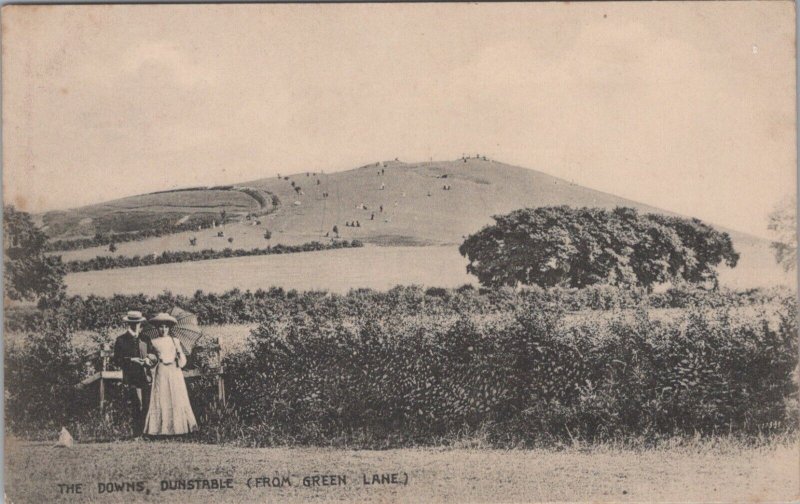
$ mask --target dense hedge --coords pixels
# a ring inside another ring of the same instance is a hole
[[[226,248],[222,250],[206,249],[198,251],[164,251],[160,255],[132,256],[100,256],[87,260],[77,260],[65,262],[66,272],[80,272],[154,265],[238,257],[281,254],[362,247],[363,243],[358,240],[349,241],[343,240],[324,244],[316,241],[298,245],[284,245],[280,244],[264,248],[242,249],[236,249]]]
[[[796,301],[790,293],[737,296],[732,293],[683,296],[694,304],[681,310],[650,312],[651,298],[627,301],[626,309],[565,311],[562,300],[597,300],[601,292],[479,292],[472,289],[423,291],[418,288],[396,288],[386,292],[356,291],[344,296],[274,290],[218,296],[200,294],[192,298],[159,297],[73,298],[61,309],[52,311],[30,332],[28,344],[6,349],[6,419],[11,431],[24,433],[66,425],[86,437],[117,438],[127,430],[119,387],[110,389],[111,413],[101,417],[93,413],[96,398],[71,386],[89,371],[81,366],[82,351],[71,344],[70,333],[80,325],[97,329],[116,324],[125,309],[138,308],[149,314],[176,305],[199,312],[205,323],[225,321],[227,315],[259,321],[246,351],[230,354],[225,362],[229,409],[222,411],[213,406],[213,383],[201,380],[192,384],[192,401],[200,419],[203,439],[257,445],[284,444],[332,444],[371,447],[435,444],[479,432],[496,446],[545,445],[578,439],[589,441],[662,438],[671,436],[721,433],[748,436],[795,429],[797,346]],[[629,295],[616,290],[620,301]]]
[[[777,316],[770,321],[765,312],[738,316],[725,309],[690,309],[667,322],[651,319],[643,309],[634,316],[621,314],[611,319],[597,311],[578,321],[567,321],[560,309],[534,302],[523,303],[505,317],[482,322],[464,314],[452,323],[422,327],[405,318],[362,316],[344,323],[312,311],[292,318],[268,317],[252,335],[251,351],[235,356],[228,363],[230,399],[235,406],[237,422],[255,433],[251,442],[268,445],[275,436],[323,445],[334,439],[346,439],[365,433],[386,443],[415,444],[450,438],[463,431],[482,432],[495,444],[540,444],[579,438],[588,441],[724,433],[756,435],[795,427],[796,389],[791,376],[797,364],[796,306],[793,297],[780,302]]]

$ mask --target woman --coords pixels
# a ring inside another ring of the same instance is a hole
[[[170,329],[178,322],[175,318],[165,313],[160,313],[149,321],[157,329],[159,336],[151,339],[151,344],[156,354],[149,354],[148,358],[154,366],[152,384],[148,413],[144,424],[144,433],[148,435],[175,435],[186,434],[197,430],[197,423],[190,404],[186,386],[181,369],[187,361],[179,340],[169,335]]]

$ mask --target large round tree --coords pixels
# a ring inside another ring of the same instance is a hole
[[[660,283],[679,281],[716,284],[717,276],[716,268],[721,262],[734,268],[739,258],[727,233],[719,232],[698,220],[652,214],[639,214],[634,208],[620,207],[610,211],[598,208],[576,208],[558,206],[522,209],[500,216],[494,216],[495,223],[466,238],[458,251],[470,260],[466,271],[476,275],[483,285],[495,287],[525,285],[582,287],[594,284],[608,284],[620,286],[642,286],[649,289]]]

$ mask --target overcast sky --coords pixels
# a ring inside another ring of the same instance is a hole
[[[231,183],[305,170],[335,171],[396,157],[409,161],[454,159],[467,152],[542,171],[591,187],[763,236],[768,212],[796,186],[794,6],[789,2],[554,4],[259,5],[81,6],[6,7],[3,11],[4,199],[32,211],[72,207],[172,187]]]

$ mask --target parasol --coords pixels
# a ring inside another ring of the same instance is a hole
[[[196,315],[177,307],[175,307],[168,313],[177,320],[177,324],[171,328],[170,335],[177,338],[181,343],[187,355],[191,354],[196,344],[203,334],[199,326]],[[152,324],[146,323],[142,331],[143,335],[149,338],[155,338],[159,336],[157,329]]]

